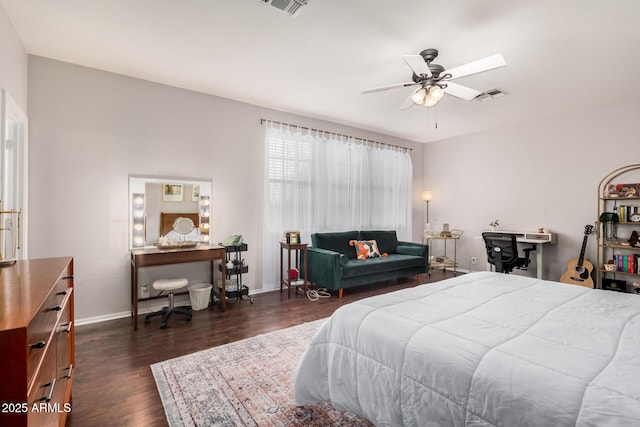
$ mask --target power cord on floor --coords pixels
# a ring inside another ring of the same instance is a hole
[[[316,290],[307,290],[307,296],[309,300],[313,302],[318,300],[321,298],[327,298],[331,297],[331,295],[326,288],[319,288]]]

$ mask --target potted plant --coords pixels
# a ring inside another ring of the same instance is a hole
[[[496,231],[499,225],[499,222],[497,218],[496,220],[495,220],[489,224],[491,231]]]

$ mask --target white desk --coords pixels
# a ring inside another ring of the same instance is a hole
[[[543,248],[545,244],[556,244],[556,237],[555,233],[548,233],[532,232],[520,231],[496,230],[495,233],[515,234],[517,242],[522,243],[536,244],[536,277],[543,280]]]

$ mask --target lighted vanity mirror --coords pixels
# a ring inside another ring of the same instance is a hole
[[[209,244],[210,240],[211,224],[210,220],[212,181],[204,179],[181,178],[171,177],[152,177],[130,175],[129,180],[129,208],[130,249],[156,246],[164,248],[174,248],[194,246],[198,244]],[[193,227],[185,227],[185,224],[193,223]]]

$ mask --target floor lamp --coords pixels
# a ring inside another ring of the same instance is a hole
[[[423,242],[425,237],[424,233],[430,232],[429,215],[429,203],[432,199],[432,195],[431,191],[423,191],[421,194],[421,199],[426,202],[425,203],[425,228],[423,234]]]

